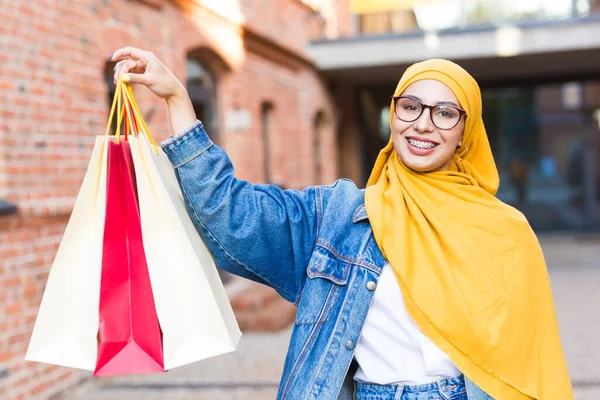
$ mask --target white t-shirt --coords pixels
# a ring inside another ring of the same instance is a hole
[[[369,310],[366,319],[360,339],[355,350],[355,357],[359,366],[354,378],[360,381],[384,385],[397,383],[406,384],[423,384],[450,377],[460,376],[460,372],[450,360],[447,355],[435,346],[417,327],[407,312],[402,294],[390,264],[386,263],[384,267]]]

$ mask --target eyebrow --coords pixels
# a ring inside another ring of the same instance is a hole
[[[453,106],[460,109],[461,107],[455,103],[451,101],[440,101],[438,102],[437,102],[433,105],[446,105]],[[411,98],[420,102],[423,102],[423,100],[416,96],[412,95],[404,95],[404,97],[406,97]]]

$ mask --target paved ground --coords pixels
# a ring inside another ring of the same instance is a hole
[[[106,379],[93,378],[90,383],[67,394],[62,398],[68,400],[156,400],[160,399],[175,400],[263,400],[274,399],[289,339],[290,330],[274,334],[244,334],[237,352],[174,370],[164,375],[134,376]],[[600,289],[600,237],[580,237],[576,238],[555,236],[541,238],[550,271],[563,343],[569,368],[576,394],[576,400],[600,400]]]
[[[561,238],[544,238],[542,242],[550,273],[565,354],[575,392],[575,398],[579,400],[600,400],[600,237],[589,237],[576,240]]]

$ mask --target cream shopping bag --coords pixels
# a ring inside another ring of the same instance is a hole
[[[143,241],[157,313],[163,336],[164,368],[169,369],[233,351],[240,339],[241,333],[211,254],[199,235],[188,213],[171,164],[162,150],[150,143],[143,132],[136,136],[129,136],[137,181]],[[127,98],[133,105],[137,126],[141,129],[147,129],[140,115],[130,90]]]
[[[106,191],[107,141],[111,139],[106,136],[97,136],[90,162],[65,231],[50,271],[25,359],[27,360],[88,370],[95,370],[98,343],[97,339],[99,324],[99,305],[103,241],[106,207]]]

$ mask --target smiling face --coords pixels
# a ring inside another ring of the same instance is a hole
[[[448,170],[453,156],[456,150],[461,144],[465,123],[462,115],[457,125],[450,129],[440,129],[433,122],[431,116],[432,109],[425,108],[419,118],[412,122],[406,122],[398,118],[397,112],[393,115],[391,127],[392,138],[395,150],[403,163],[408,167],[419,172],[430,172]],[[411,84],[400,96],[413,99],[430,106],[443,105],[460,108],[457,98],[448,87],[439,81],[431,80],[422,80]],[[414,112],[414,102],[409,102],[405,107],[406,112]],[[443,113],[434,118],[448,118],[449,114],[445,113],[442,108],[434,113]]]

